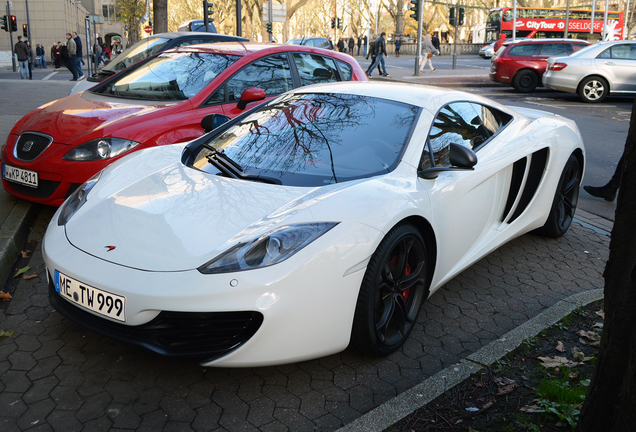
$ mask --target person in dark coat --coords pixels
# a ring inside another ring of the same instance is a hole
[[[22,36],[18,36],[18,41],[14,47],[14,51],[16,55],[19,66],[20,72],[20,76],[22,80],[28,79],[28,47],[22,39]]]
[[[387,56],[386,45],[386,38],[385,40],[386,33],[382,32],[380,36],[374,43],[372,48],[375,53],[376,57],[375,62],[368,68],[367,72],[367,76],[371,78],[371,71],[378,65],[382,65],[382,74],[380,75],[387,77],[389,75],[386,70],[385,62],[384,57]]]
[[[434,47],[438,52],[439,54],[437,55],[441,55],[440,42],[439,38],[434,34],[433,33],[431,41]]]
[[[28,79],[32,81],[32,73],[35,60],[35,56],[34,52],[30,43],[28,40],[25,42],[27,46],[28,68],[28,75],[29,75]]]
[[[348,45],[349,55],[353,56],[354,54],[355,41],[353,37],[354,36],[351,36],[348,41]]]
[[[339,38],[339,40],[337,44],[338,51],[341,52],[345,52],[345,47],[344,42],[342,38]]]
[[[360,36],[358,36],[357,45],[358,49],[357,54],[357,56],[360,56],[360,54],[362,43],[362,37]]]
[[[376,59],[376,55],[373,49],[370,50],[369,49],[365,57],[368,61],[369,57],[371,57],[371,61],[370,65],[374,64]],[[378,72],[381,76],[382,75],[382,71],[379,64],[377,66]],[[373,46],[374,42],[373,43],[372,41],[371,46]],[[366,49],[366,44],[365,47]]]

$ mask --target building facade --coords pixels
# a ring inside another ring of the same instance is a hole
[[[10,15],[16,16],[17,26],[17,31],[12,33],[0,31],[0,66],[10,66],[13,45],[17,42],[17,36],[22,36],[27,33],[26,39],[30,40],[34,50],[39,42],[45,49],[47,62],[51,62],[50,50],[53,45],[59,41],[66,42],[65,33],[76,31],[84,43],[84,56],[88,55],[88,50],[86,46],[86,28],[85,19],[90,16],[90,39],[93,44],[96,36],[99,42],[110,44],[116,40],[120,40],[125,47],[126,40],[124,25],[117,17],[114,6],[115,0],[9,0],[0,0],[0,15],[7,15],[7,2],[10,8]]]

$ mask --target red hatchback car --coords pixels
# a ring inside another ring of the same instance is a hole
[[[491,61],[490,77],[492,81],[503,83],[511,83],[514,88],[520,92],[531,92],[541,84],[542,77],[546,69],[548,57],[568,56],[591,43],[586,41],[573,39],[521,39],[515,41],[507,42],[496,52]]]
[[[299,86],[338,81],[366,81],[367,77],[357,62],[350,56],[323,49],[292,45],[246,43],[217,43],[182,47],[168,50],[141,61],[86,91],[44,105],[23,117],[13,128],[1,152],[3,185],[10,195],[40,203],[58,206],[80,185],[113,161],[131,152],[153,146],[190,141],[203,135],[202,119],[212,114],[221,114],[232,118],[270,98]]]

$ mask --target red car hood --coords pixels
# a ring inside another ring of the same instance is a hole
[[[158,111],[177,104],[184,101],[164,103],[123,100],[84,92],[54,101],[38,108],[25,116],[14,129],[15,134],[19,134],[25,131],[35,131],[51,135],[54,142],[61,144],[80,144],[86,141],[88,135],[100,130],[99,137],[109,135],[133,122],[138,124],[141,116],[150,116]]]

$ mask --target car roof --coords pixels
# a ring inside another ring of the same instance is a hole
[[[302,45],[291,45],[275,43],[241,42],[220,42],[215,43],[191,45],[171,49],[163,52],[201,52],[222,54],[227,55],[246,56],[267,50],[268,54],[280,52],[291,52],[289,51],[299,52],[318,53],[339,59],[350,63],[352,59],[350,56],[330,50]]]
[[[217,33],[201,32],[192,32],[188,31],[186,32],[169,32],[153,34],[150,38],[160,38],[175,39],[182,38],[203,37],[213,39],[217,39],[240,40],[249,41],[249,39],[241,37],[230,35],[225,35]]]

